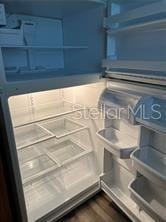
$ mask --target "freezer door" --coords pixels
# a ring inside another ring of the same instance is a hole
[[[106,30],[107,36],[107,55],[105,60],[103,60],[103,66],[106,70],[107,76],[114,78],[133,80],[143,82],[166,85],[166,65],[165,61],[166,57],[166,44],[164,40],[166,35],[166,0],[152,0],[144,1],[140,0],[132,1],[116,1],[110,0],[108,8],[108,16],[104,20],[104,26]]]

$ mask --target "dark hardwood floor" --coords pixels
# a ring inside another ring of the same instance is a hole
[[[115,203],[108,198],[107,195],[102,192],[100,192],[100,193],[93,197],[82,205],[80,206],[72,212],[70,213],[60,220],[58,221],[61,222],[131,222],[131,221],[115,204]]]

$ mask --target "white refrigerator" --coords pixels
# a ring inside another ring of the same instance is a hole
[[[75,208],[102,190],[106,193],[133,222],[166,222],[166,62],[166,0],[67,0],[2,0],[0,4],[0,111],[1,117],[0,126],[4,143],[3,156],[6,166],[6,170],[10,175],[11,189],[14,190],[17,221],[34,222],[47,222],[56,221]]]

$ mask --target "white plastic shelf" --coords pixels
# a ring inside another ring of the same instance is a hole
[[[20,165],[22,178],[23,179],[23,183],[26,183],[37,177],[45,174],[49,172],[52,170],[57,168],[57,164],[53,161],[47,156],[46,155],[42,155],[36,158],[37,159],[32,160]]]
[[[121,60],[116,60],[106,59],[104,60],[103,61],[103,67],[109,69],[127,69],[136,70],[153,71],[158,71],[165,72],[166,68],[166,64],[165,61],[141,61]]]
[[[122,23],[138,19],[144,18],[150,16],[152,16],[166,12],[166,2],[164,1],[160,1],[158,2],[157,2],[140,7],[130,10],[129,10],[126,12],[111,16],[107,18],[105,18],[104,22],[104,26],[107,28],[111,27],[111,24],[118,23]]]
[[[108,151],[122,159],[129,159],[131,154],[133,150],[137,148],[137,140],[133,137],[132,136],[118,130],[112,128],[108,128],[101,130],[96,133],[102,142],[104,146]]]
[[[113,35],[118,34],[123,32],[134,31],[151,31],[166,30],[166,19],[164,18],[165,19],[160,19],[153,21],[148,21],[146,22],[133,25],[129,25],[125,27],[118,28],[114,28],[110,30],[107,31],[108,34]]]
[[[166,221],[166,193],[165,189],[161,189],[154,184],[147,180],[147,179],[143,177],[139,177],[133,181],[129,186],[130,192],[131,190],[132,197],[138,204],[141,208],[142,208],[156,221]]]
[[[149,146],[150,147],[142,147],[142,148],[137,150],[132,153],[131,157],[133,161],[133,164],[134,168],[138,170],[139,172],[150,180],[162,187],[165,188],[166,186],[166,154],[161,153]]]
[[[107,77],[116,79],[120,79],[135,81],[139,82],[148,83],[159,85],[166,86],[166,76],[162,75],[158,76],[160,75],[155,76],[157,75],[152,75],[148,74],[148,75],[140,73],[139,74],[137,73],[131,72],[133,73],[129,73],[121,71],[116,72],[107,70],[106,69]]]
[[[57,143],[57,140],[53,139],[46,141],[42,143],[41,144],[43,150],[49,157],[57,162],[61,165],[65,164],[72,161],[88,152],[86,151],[84,147],[83,149],[82,146],[75,141],[70,140],[72,139],[67,139],[59,143]]]
[[[30,145],[36,142],[38,142],[48,138],[52,136],[51,133],[50,133],[39,126],[40,125],[35,124],[31,124],[29,125],[17,128],[14,129],[15,138],[16,142],[17,149],[19,149]]]
[[[19,45],[21,46],[17,45],[19,46],[12,44],[14,45],[10,45],[4,44],[6,45],[2,45],[1,48],[17,49],[24,50],[29,50],[27,49],[36,50],[57,50],[72,49],[86,49],[89,47],[85,46],[51,46],[47,45],[49,46],[35,45]]]
[[[64,119],[54,120],[52,120],[48,122],[40,123],[41,126],[49,131],[53,134],[58,138],[64,137],[71,134],[75,133],[86,128],[86,127],[82,125],[77,123],[77,122],[70,120],[66,118],[62,118]]]

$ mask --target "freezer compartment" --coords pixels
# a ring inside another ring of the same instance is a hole
[[[72,120],[66,119],[68,118],[62,118],[64,119],[53,120],[46,122],[40,123],[41,126],[49,131],[53,134],[58,138],[59,138],[69,135],[73,133],[75,133],[86,128],[86,127]]]
[[[23,33],[25,35],[22,37],[23,43],[20,45],[16,38],[12,38],[12,34],[5,36],[2,47],[2,58],[5,72],[3,73],[5,81],[10,82],[34,80],[38,80],[45,79],[46,82],[50,83],[49,78],[56,82],[54,78],[76,75],[93,74],[101,72],[100,62],[104,56],[105,52],[104,43],[104,32],[99,32],[105,12],[105,6],[102,1],[80,1],[76,4],[75,0],[69,1],[63,1],[35,2],[25,0],[24,3],[16,1],[17,4],[4,1],[5,7],[8,13],[7,20],[7,24],[10,28],[10,32],[18,32],[22,24],[26,23]],[[70,80],[67,84],[72,85],[74,81]],[[64,79],[60,78],[60,82]]]
[[[48,213],[58,209],[62,205],[64,205],[77,195],[78,195],[82,192],[95,184],[99,183],[99,179],[98,174],[96,170],[96,163],[95,159],[92,154],[87,154],[81,158],[74,161],[60,168],[58,168],[54,171],[50,172],[43,177],[37,179],[29,183],[24,186],[25,200],[28,213],[29,221],[32,222],[41,219],[43,216],[46,217]]]
[[[16,128],[14,130],[15,139],[17,148],[18,149],[31,145],[31,144],[36,143],[45,139],[46,139],[53,135],[47,131],[39,126],[38,124],[32,124],[28,125]]]
[[[165,188],[166,184],[166,154],[161,153],[149,146],[150,147],[142,147],[142,148],[137,150],[132,153],[131,157],[133,161],[133,167],[143,175],[153,182],[164,188]]]
[[[111,128],[107,128],[97,132],[98,137],[99,137],[102,142],[104,147],[113,154],[117,156],[122,159],[129,159],[131,154],[133,150],[137,148],[138,144],[137,143],[137,139],[125,133],[115,129]]]
[[[28,161],[20,165],[20,167],[23,183],[24,184],[30,181],[39,176],[44,175],[48,172],[57,168],[57,166],[56,162],[51,160],[48,156],[44,155],[42,155],[38,157],[37,158],[30,161]]]
[[[158,187],[150,181],[143,177],[139,177],[133,181],[129,186],[130,192],[131,190],[132,197],[138,204],[141,208],[142,208],[157,221],[159,221],[164,222],[166,219],[166,210],[165,212],[166,206],[166,193],[165,189],[162,189]]]

